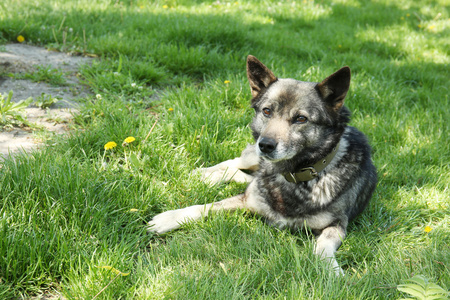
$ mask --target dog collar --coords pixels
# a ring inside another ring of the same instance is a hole
[[[300,182],[309,181],[317,177],[320,172],[330,163],[335,156],[339,149],[339,142],[328,155],[312,166],[303,168],[300,171],[293,173],[290,172],[282,174],[288,182],[296,183]]]

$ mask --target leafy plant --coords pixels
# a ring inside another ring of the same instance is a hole
[[[15,122],[13,121],[18,121],[25,124],[27,123],[26,118],[21,115],[21,111],[25,108],[29,106],[33,100],[31,97],[25,100],[22,100],[18,102],[13,102],[11,101],[13,93],[11,90],[5,100],[5,96],[0,93],[0,125],[7,125]]]
[[[40,97],[39,95],[36,100],[33,104],[42,109],[48,108],[49,107],[57,102],[58,102],[58,98],[51,96],[53,95],[42,93]]]
[[[63,72],[57,69],[54,69],[49,66],[37,66],[35,71],[30,73],[20,74],[13,74],[9,75],[17,79],[26,79],[30,80],[34,82],[45,82],[51,85],[56,86],[62,86],[67,85],[66,78],[65,80]]]
[[[449,299],[449,293],[441,287],[434,283],[429,282],[429,280],[423,276],[417,275],[407,280],[409,283],[402,284],[397,287],[398,290],[405,293],[411,295],[417,299],[422,300],[432,300],[445,299]],[[403,298],[399,300],[406,299],[413,299],[411,298]]]

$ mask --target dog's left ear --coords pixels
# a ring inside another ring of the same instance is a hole
[[[322,97],[325,102],[332,107],[334,111],[338,111],[342,107],[344,103],[344,99],[348,91],[350,85],[351,73],[350,68],[346,66],[340,69],[316,85],[316,89]]]

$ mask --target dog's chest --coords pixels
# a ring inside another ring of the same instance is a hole
[[[327,176],[309,181],[297,183],[291,183],[286,181],[282,175],[274,175],[272,176],[264,177],[260,179],[259,186],[260,190],[265,193],[265,200],[270,207],[275,211],[285,217],[292,218],[302,218],[316,214],[323,210],[329,203],[333,201],[336,196],[335,181],[332,176]]]

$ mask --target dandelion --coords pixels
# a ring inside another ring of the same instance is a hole
[[[118,145],[114,142],[112,141],[110,142],[109,142],[104,145],[104,149],[107,150],[109,150],[114,148]]]
[[[122,146],[124,146],[124,147],[128,145],[130,143],[136,140],[135,139],[135,138],[131,136],[129,137],[128,137],[123,141]]]
[[[231,83],[231,81],[227,80],[225,80],[224,83],[227,84]]]
[[[428,26],[428,29],[431,30],[435,28],[435,25],[432,25]]]
[[[137,212],[140,210],[133,208],[128,211],[130,212]]]
[[[409,12],[408,14],[406,14],[407,17],[411,17],[410,16]]]
[[[432,231],[432,227],[428,226],[427,225],[424,229],[425,232],[428,233]]]
[[[128,137],[123,141],[126,143],[130,143],[136,140],[135,139],[135,138],[131,136],[129,137]]]
[[[169,112],[173,112],[175,110],[173,108],[169,108],[168,110]]]
[[[25,38],[21,35],[20,34],[17,38],[17,40],[20,44],[21,43],[25,41]]]
[[[163,5],[163,8],[166,9],[168,8],[168,5]]]

